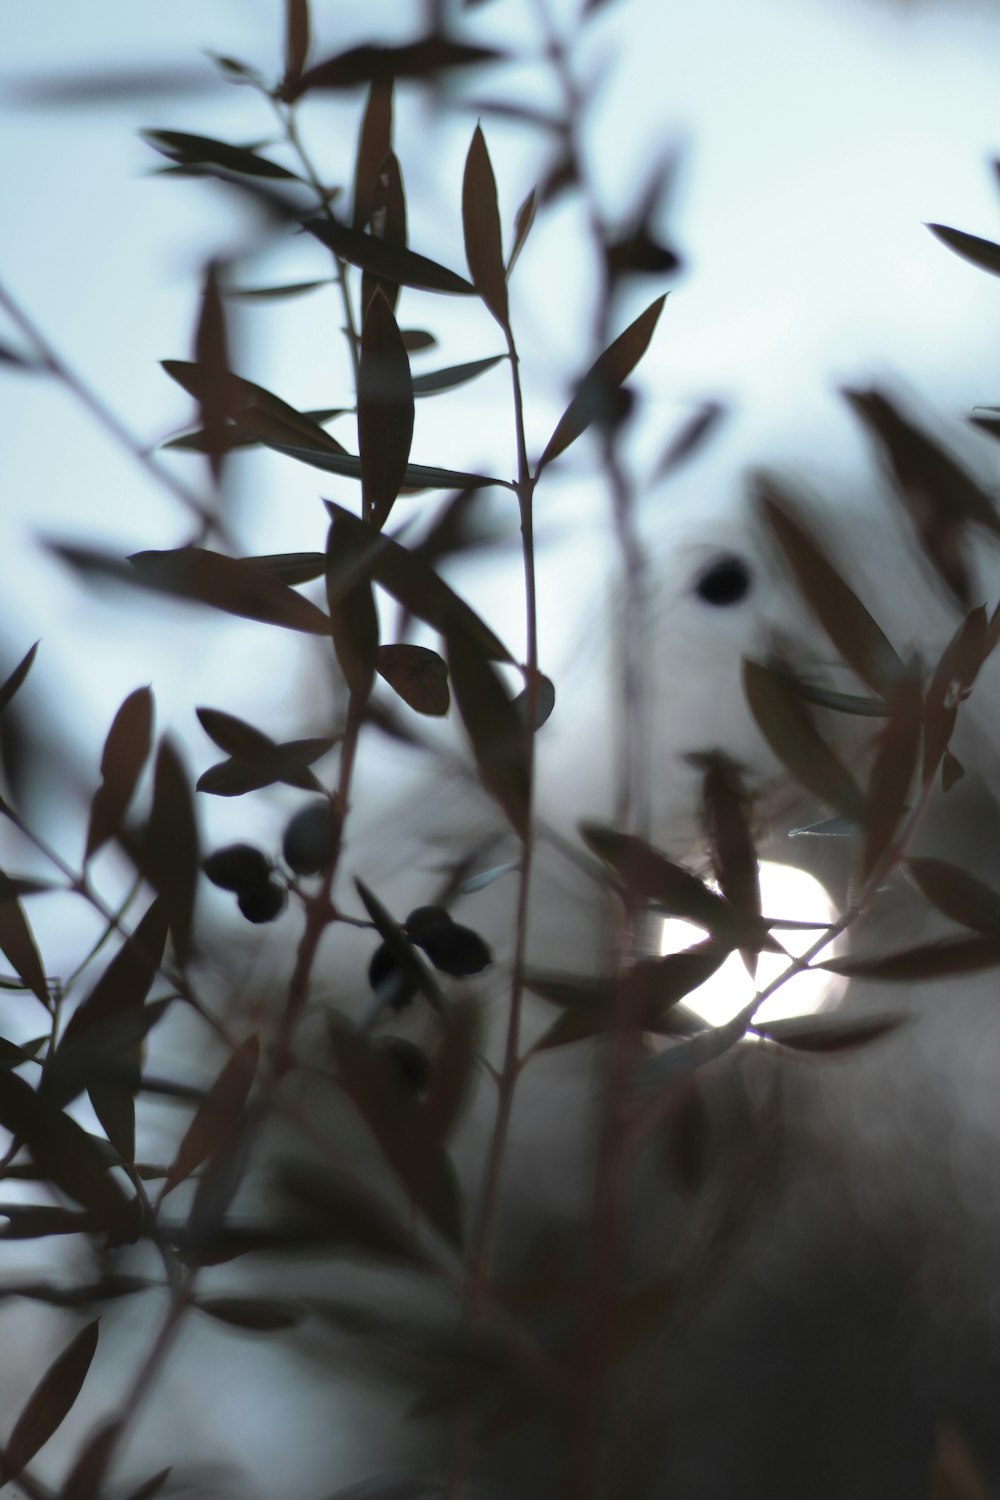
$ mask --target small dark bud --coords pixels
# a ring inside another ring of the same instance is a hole
[[[406,1094],[418,1096],[425,1091],[430,1069],[430,1059],[424,1050],[405,1038],[390,1037],[382,1039],[375,1045],[390,1061]]]
[[[381,1001],[396,1010],[402,1010],[414,1000],[418,987],[412,978],[402,970],[390,948],[383,941],[375,951],[369,964],[368,979],[371,988]]]
[[[298,875],[315,875],[325,869],[333,857],[340,835],[340,819],[327,801],[317,801],[311,803],[294,815],[286,827],[283,839],[283,853],[288,866]]]
[[[203,872],[213,884],[224,890],[238,892],[247,888],[264,884],[268,881],[272,867],[271,862],[259,848],[242,843],[236,843],[222,848],[207,856],[202,863]]]
[[[261,883],[243,888],[238,895],[237,904],[242,915],[249,921],[256,924],[263,924],[275,920],[282,912],[287,902],[287,892],[285,886],[272,878]]]

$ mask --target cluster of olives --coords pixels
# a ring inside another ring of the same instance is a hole
[[[268,856],[257,847],[242,842],[220,848],[204,860],[202,867],[208,879],[219,888],[236,893],[238,909],[248,921],[258,924],[274,921],[287,905],[287,887]],[[285,863],[296,875],[309,876],[320,873],[332,859],[340,833],[337,815],[328,801],[314,801],[292,816],[284,832],[282,848]]]
[[[480,972],[492,962],[492,951],[477,932],[455,922],[445,908],[438,906],[422,906],[411,911],[401,929],[410,943],[422,950],[438,970],[454,977],[464,977]],[[414,999],[419,987],[416,976],[404,969],[388,944],[384,941],[374,951],[368,969],[369,984],[380,1000],[398,1010],[402,1009]]]

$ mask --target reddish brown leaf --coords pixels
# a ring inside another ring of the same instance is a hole
[[[936,223],[927,223],[926,227],[944,244],[956,254],[993,275],[1000,275],[1000,245],[994,242],[969,233]]]
[[[84,861],[90,859],[108,840],[116,835],[129,806],[151,749],[153,728],[153,698],[150,688],[137,689],[126,698],[116,714],[104,744],[101,762],[102,785],[96,791],[91,807]]]
[[[284,88],[286,92],[297,84],[304,70],[310,43],[310,25],[309,0],[286,0],[285,11],[285,69]]]
[[[537,209],[537,194],[533,188],[521,204],[515,216],[514,235],[505,273],[509,278],[525,244],[535,220]]]
[[[502,235],[495,178],[481,127],[477,124],[467,155],[463,177],[462,211],[466,256],[472,281],[481,299],[503,329],[507,329],[509,320],[506,277],[502,248]]]
[[[716,752],[705,768],[702,788],[703,820],[714,876],[721,892],[741,923],[749,930],[761,924],[761,897],[758,859],[750,818],[751,800],[737,767],[724,756]],[[755,975],[757,949],[747,946],[740,951],[751,978]]]
[[[30,1395],[16,1422],[3,1451],[1,1472],[5,1483],[15,1478],[52,1436],[72,1409],[82,1387],[97,1349],[99,1321],[95,1319],[77,1334],[52,1364]]]
[[[586,823],[581,825],[582,836],[593,851],[610,866],[632,899],[643,904],[655,905],[666,914],[686,918],[711,931],[721,928],[733,929],[735,913],[727,900],[707,888],[701,880],[638,837],[621,833],[599,825]]]
[[[607,421],[614,405],[613,397],[643,356],[649,344],[666,300],[665,293],[653,302],[598,358],[585,375],[569,405],[560,419],[537,465],[536,473],[565,450],[595,421]]]
[[[320,426],[320,418],[331,411],[335,414],[339,409],[326,409],[318,414],[311,415],[301,412],[261,386],[230,373],[226,380],[226,399],[230,419],[236,425],[227,429],[230,445],[250,439],[254,441],[295,443],[320,453],[341,454],[346,452],[342,445]],[[184,361],[164,360],[161,368],[200,403],[206,389],[204,372],[198,364]],[[204,447],[204,434],[198,434],[200,448]],[[174,444],[193,443],[190,437]]]
[[[377,670],[409,707],[424,715],[441,716],[447,713],[450,705],[447,666],[438,653],[421,646],[404,643],[379,646],[377,662]]]
[[[372,206],[372,232],[376,237],[395,245],[405,246],[407,237],[407,220],[405,196],[400,165],[395,155],[390,152],[386,157],[377,175]],[[366,270],[362,275],[361,307],[366,312],[377,289],[381,289],[394,315],[398,303],[400,290],[398,283],[379,278]]]
[[[0,714],[4,711],[20,688],[27,676],[34,661],[39,642],[36,641],[0,687]]]
[[[372,80],[359,137],[355,167],[352,226],[355,230],[363,230],[371,220],[375,197],[377,176],[392,148],[393,82],[390,77]]]
[[[414,402],[409,363],[392,310],[382,292],[377,289],[367,309],[362,333],[358,388],[358,434],[364,510],[377,530],[381,530],[404,481],[413,434]]]

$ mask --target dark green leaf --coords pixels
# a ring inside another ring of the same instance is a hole
[[[364,541],[366,550],[359,556],[357,564],[412,614],[443,635],[450,626],[459,627],[478,640],[485,652],[493,659],[508,662],[512,660],[510,653],[484,623],[419,556],[401,546],[383,533],[377,534],[349,512],[330,502],[326,502],[328,513],[342,526],[345,534]],[[338,568],[338,577],[346,584],[350,575]]]
[[[755,721],[774,753],[803,787],[852,821],[860,822],[863,815],[863,799],[860,790],[823,735],[817,729],[798,694],[790,687],[787,674],[758,662],[745,659],[743,669],[744,690]]]
[[[327,616],[312,603],[251,562],[192,547],[164,551],[147,551],[134,554],[128,559],[134,573],[134,581],[145,588],[198,602],[234,615],[312,634],[329,635],[330,625]]]
[[[98,1339],[98,1320],[81,1329],[49,1368],[29,1397],[16,1421],[3,1451],[1,1474],[5,1483],[15,1478],[57,1430],[71,1410],[80,1392],[96,1352]]]
[[[95,794],[91,806],[84,861],[89,860],[120,828],[151,750],[153,730],[153,698],[150,688],[139,688],[126,697],[114,718],[103,747],[101,765],[102,782]]]
[[[507,329],[509,320],[506,278],[502,248],[502,235],[495,178],[481,127],[477,123],[466,159],[463,178],[462,213],[466,257],[473,283],[480,298],[503,329]]]
[[[174,161],[186,165],[214,164],[228,171],[266,178],[296,179],[294,173],[256,154],[253,150],[234,146],[214,139],[173,130],[143,130],[142,135],[153,148]]]
[[[794,506],[790,496],[768,475],[756,475],[754,482],[758,503],[791,568],[803,597],[815,613],[835,648],[863,681],[877,694],[884,696],[905,674],[902,662],[881,629],[826,557],[817,541],[794,515]]]
[[[307,220],[304,226],[306,230],[343,260],[373,274],[381,280],[417,289],[455,295],[473,295],[475,288],[465,278],[418,253],[342,223],[332,217]]]
[[[944,244],[955,253],[983,270],[995,275],[1000,275],[1000,245],[989,240],[936,223],[927,223],[926,227]]]
[[[464,622],[456,618],[446,622],[445,632],[449,672],[456,705],[470,739],[483,784],[497,799],[521,839],[528,837],[531,802],[531,774],[524,725],[478,634],[468,630]]]
[[[537,465],[536,473],[570,446],[594,421],[605,422],[609,419],[615,395],[642,357],[647,349],[666,300],[665,293],[653,302],[597,359],[583,378],[572,400],[560,419]]]
[[[0,687],[0,714],[4,711],[20,688],[26,678],[35,658],[39,642],[36,641]]]
[[[424,715],[441,716],[447,713],[450,705],[447,665],[436,652],[427,648],[407,643],[380,646],[378,651],[377,670],[409,707]]]
[[[448,71],[501,61],[505,55],[492,49],[459,42],[432,33],[417,41],[395,46],[364,44],[350,49],[311,68],[286,95],[291,102],[309,90],[342,90],[377,81],[388,81],[398,78],[422,78]]]
[[[947,861],[928,857],[909,856],[906,861],[906,870],[923,894],[935,907],[952,920],[975,931],[992,940],[1000,942],[1000,895],[970,873]]]
[[[391,308],[381,290],[377,289],[367,309],[362,332],[358,385],[358,429],[363,505],[375,528],[381,531],[404,481],[412,439],[414,420],[414,399],[408,359]]]
[[[468,362],[412,378],[413,395],[417,397],[425,397],[445,391],[469,382],[501,362],[507,356],[500,355]]]

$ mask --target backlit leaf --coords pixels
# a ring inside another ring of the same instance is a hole
[[[375,275],[380,279],[416,289],[455,295],[474,295],[473,284],[459,274],[408,248],[390,243],[362,230],[353,228],[331,217],[310,219],[303,225],[306,230],[343,260]]]
[[[293,299],[325,286],[333,285],[332,278],[327,277],[316,280],[261,287],[246,287],[226,286],[223,290],[225,297],[239,300],[268,302]],[[167,446],[181,446],[177,442]],[[320,419],[314,415],[314,420]]]
[[[654,905],[668,915],[686,918],[710,930],[734,927],[735,912],[726,899],[707,888],[702,881],[681,866],[676,864],[640,838],[590,823],[581,825],[582,836],[596,855],[609,865],[632,899],[643,904]]]
[[[943,940],[888,954],[869,957],[848,957],[823,961],[811,966],[849,978],[865,978],[908,983],[941,979],[1000,966],[1000,939],[978,936]]]
[[[281,582],[293,587],[325,576],[326,559],[324,552],[300,552],[265,555],[260,555],[245,559]]]
[[[126,697],[116,714],[104,743],[101,761],[102,782],[96,792],[91,806],[84,861],[90,859],[120,828],[151,750],[153,729],[153,698],[150,688],[139,688]]]
[[[499,355],[465,363],[424,374],[413,378],[412,386],[414,397],[424,397],[448,390],[467,383],[501,362],[507,356]]]
[[[837,1053],[865,1046],[899,1028],[908,1019],[904,1014],[879,1017],[851,1017],[832,1014],[818,1014],[813,1016],[785,1018],[764,1023],[755,1023],[755,1032],[791,1050],[811,1053]]]
[[[395,46],[364,44],[350,49],[311,68],[286,95],[292,102],[307,91],[348,89],[373,81],[434,76],[442,72],[500,61],[504,55],[492,49],[454,41],[439,35],[431,34],[417,41]]]
[[[359,894],[376,929],[392,956],[398,968],[426,998],[439,1015],[448,1016],[450,1007],[434,975],[395,919],[365,883],[358,878],[355,882]]]
[[[1,1473],[5,1483],[16,1477],[57,1430],[74,1405],[85,1380],[97,1348],[99,1323],[95,1320],[78,1332],[49,1368],[29,1397],[16,1421],[3,1450]]]
[[[450,705],[447,665],[438,653],[417,645],[404,643],[379,646],[377,668],[379,673],[411,708],[422,714],[440,716],[447,713]]]
[[[787,675],[764,664],[746,659],[743,665],[744,690],[755,721],[774,753],[803,787],[852,821],[860,822],[863,815],[863,797],[857,785],[810,717],[801,699],[789,684]]]
[[[927,692],[925,715],[923,777],[925,786],[930,784],[946,753],[956,721],[959,704],[971,688],[990,647],[990,634],[984,607],[979,606],[968,614],[945,649],[936,667]]]
[[[197,791],[220,796],[240,796],[280,782],[306,790],[321,791],[322,786],[310,767],[337,743],[337,737],[315,737],[278,744],[271,742],[270,748],[250,761],[237,757],[218,763],[202,773],[196,784]]]
[[[394,153],[388,152],[376,176],[370,216],[370,230],[375,237],[392,244],[405,247],[407,240],[407,215],[405,195],[400,164]],[[380,278],[370,271],[364,271],[362,275],[361,305],[365,315],[377,290],[381,290],[394,314],[398,304],[400,290],[399,283]]]
[[[353,201],[352,226],[355,230],[363,230],[372,216],[378,172],[392,149],[393,80],[391,76],[372,80],[365,112],[360,131],[356,156]]]
[[[496,485],[512,489],[510,482],[490,476],[410,463],[405,469],[403,482],[406,490],[431,489],[483,488]],[[276,451],[328,472],[358,480],[362,478],[361,460],[353,455],[319,452],[314,449],[276,439],[264,438],[267,445]]]
[[[533,188],[521,204],[515,217],[514,235],[505,273],[509,279],[535,221],[537,209],[537,194]]]
[[[312,634],[329,635],[330,625],[327,616],[315,605],[248,560],[232,558],[196,547],[188,547],[165,551],[146,551],[133,554],[129,559],[137,583],[148,589],[195,601],[237,616]]]
[[[198,323],[195,340],[195,362],[198,368],[200,381],[199,414],[211,468],[216,485],[220,482],[225,454],[225,427],[231,415],[228,345],[224,308],[219,286],[217,265],[213,260],[206,268]]]
[[[286,0],[285,9],[285,73],[284,86],[286,90],[296,83],[304,70],[310,43],[310,27],[309,0]]]
[[[524,726],[519,715],[478,635],[468,631],[464,623],[455,620],[447,623],[445,632],[448,664],[454,698],[470,740],[483,783],[499,802],[515,830],[522,839],[527,838],[531,803],[531,778]]]
[[[759,865],[750,816],[751,800],[737,767],[724,756],[716,752],[705,766],[702,787],[703,822],[714,876],[721,893],[743,925],[749,930],[761,923],[761,899]],[[756,949],[748,945],[740,949],[744,963],[752,978],[756,970]]]
[[[327,555],[327,593],[330,624],[336,656],[351,695],[353,709],[360,710],[368,700],[374,680],[379,650],[379,625],[371,578],[365,566],[369,553],[367,541],[354,527],[345,524],[342,515],[333,515],[329,529]]]
[[[572,400],[560,419],[537,465],[536,473],[565,450],[594,422],[606,422],[611,414],[614,396],[646,351],[666,300],[666,293],[653,302],[597,359],[583,378]]]
[[[671,475],[686,462],[698,454],[726,414],[727,409],[721,402],[707,401],[682,425],[679,431],[672,437],[657,463],[650,482],[657,485]]]
[[[183,966],[190,955],[195,901],[200,864],[199,839],[192,795],[187,773],[178,753],[167,738],[160,743],[155,766],[152,805],[141,846],[141,866],[143,875],[162,897],[176,953]]]
[[[44,970],[30,926],[19,900],[13,895],[0,895],[0,948],[25,988],[33,992],[45,1006],[50,1005]]]
[[[403,483],[412,440],[414,420],[414,402],[409,363],[391,308],[381,291],[377,290],[367,309],[362,332],[358,387],[358,432],[363,504],[376,529],[381,530]]]
[[[281,166],[257,155],[254,151],[232,145],[206,137],[173,130],[143,130],[142,135],[152,147],[175,162],[196,165],[210,163],[230,171],[268,178],[295,179],[296,174]]]
[[[59,1500],[99,1500],[102,1483],[121,1435],[121,1422],[113,1418],[99,1424],[85,1441],[66,1476],[59,1491]]]
[[[1000,275],[1000,245],[984,238],[936,223],[929,223],[925,226],[944,244],[955,253],[983,270],[995,275]]]
[[[502,236],[495,178],[481,127],[477,123],[466,159],[463,178],[462,213],[466,256],[472,281],[479,296],[503,329],[508,327],[508,307],[506,277],[502,249]]]
[[[318,421],[299,411],[263,387],[230,373],[226,383],[226,397],[228,414],[241,435],[251,435],[258,441],[270,444],[278,442],[290,443],[302,448],[335,455],[345,453],[343,446],[320,426]],[[186,361],[165,360],[160,363],[165,372],[201,403],[205,391],[205,375],[199,364]]]
[[[0,714],[8,706],[24,682],[34,661],[39,642],[36,641],[0,687]]]

